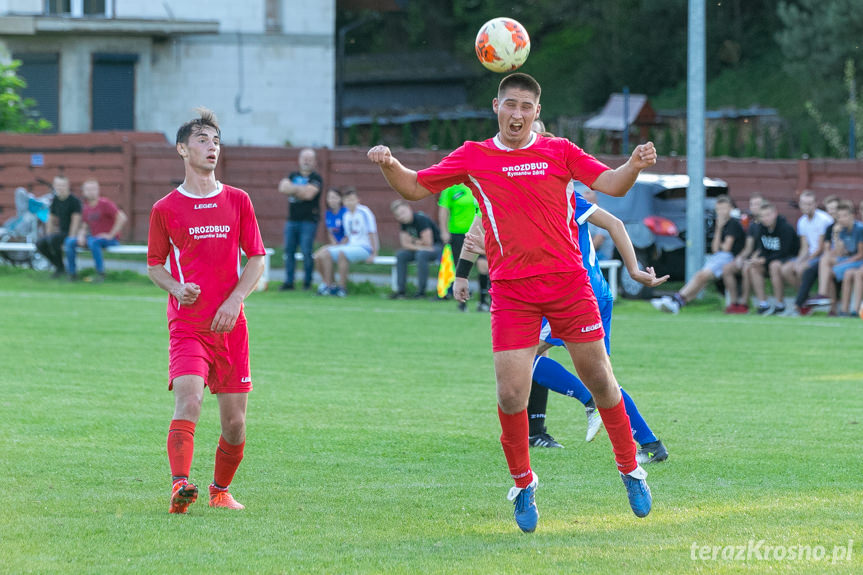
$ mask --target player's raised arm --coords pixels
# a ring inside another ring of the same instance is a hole
[[[418,184],[417,172],[409,169],[402,165],[391,153],[387,146],[379,145],[373,147],[368,151],[367,156],[373,163],[378,164],[389,185],[405,199],[415,201],[431,195],[430,191]]]
[[[592,188],[608,195],[618,197],[624,196],[634,184],[639,173],[643,170],[656,164],[657,154],[652,141],[636,147],[625,164],[613,170],[607,170],[598,176],[594,182]]]
[[[670,276],[666,275],[660,278],[657,277],[653,268],[649,267],[644,270],[639,268],[635,251],[624,225],[620,219],[604,210],[598,207],[589,217],[587,222],[607,230],[624,263],[628,272],[633,279],[649,287],[656,287],[666,282]]]

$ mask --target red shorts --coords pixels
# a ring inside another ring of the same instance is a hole
[[[522,349],[537,345],[540,338],[541,320],[543,316],[547,317],[553,334],[565,342],[587,342],[604,339],[604,332],[598,306],[586,272],[576,271],[542,275],[512,280],[496,280],[492,282],[491,326],[493,351]]]
[[[186,375],[196,375],[202,377],[212,393],[245,393],[252,390],[250,371],[248,330],[245,318],[241,315],[232,331],[225,333],[216,333],[206,329],[201,329],[176,320],[169,326],[170,338],[169,365],[169,389],[172,389],[172,383],[175,378]]]

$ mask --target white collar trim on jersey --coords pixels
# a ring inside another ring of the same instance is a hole
[[[216,196],[222,192],[223,186],[221,182],[217,181],[216,184],[216,190],[205,196],[200,196],[189,192],[184,189],[182,185],[177,187],[177,191],[186,196],[195,199],[200,199],[211,198]]]
[[[501,150],[508,151],[514,151],[514,149],[508,147],[502,143],[499,137],[499,132],[493,139],[494,144]],[[537,132],[531,132],[531,137],[528,143],[520,149],[525,149],[530,147],[536,142],[537,138]]]

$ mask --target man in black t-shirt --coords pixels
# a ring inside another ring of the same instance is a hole
[[[729,305],[725,308],[725,313],[734,314],[745,314],[749,312],[750,285],[748,267],[749,258],[755,249],[755,240],[760,233],[760,225],[759,221],[761,208],[764,199],[762,195],[756,192],[749,198],[749,213],[742,216],[745,220],[746,239],[742,251],[735,257],[733,261],[725,266],[722,272],[722,277]],[[738,279],[742,285],[738,293]]]
[[[390,207],[397,221],[401,224],[400,239],[401,250],[396,253],[397,263],[397,291],[390,295],[391,299],[399,299],[405,297],[406,289],[407,267],[408,263],[415,260],[417,264],[417,298],[424,298],[428,279],[430,264],[441,256],[443,246],[439,228],[428,216],[421,212],[414,212],[407,201],[399,199],[392,202]]]
[[[323,182],[320,174],[316,172],[316,158],[314,150],[307,148],[300,151],[298,161],[299,169],[280,181],[278,191],[288,196],[289,205],[288,215],[284,233],[285,239],[285,253],[286,275],[281,290],[294,290],[295,262],[295,252],[299,244],[303,257],[304,276],[303,283],[304,289],[310,289],[314,269],[313,252],[314,241],[320,217],[320,198]]]
[[[714,234],[711,244],[711,254],[707,259],[703,268],[694,274],[692,278],[680,290],[672,296],[666,296],[652,300],[652,305],[657,309],[675,314],[712,281],[721,277],[724,269],[744,249],[746,234],[738,218],[731,217],[732,205],[730,197],[726,195],[722,195],[716,198],[715,211],[716,215],[715,228],[718,232]]]
[[[760,217],[761,224],[759,236],[755,239],[755,251],[749,261],[749,276],[753,291],[758,301],[757,312],[761,315],[779,314],[785,312],[784,295],[784,285],[781,271],[782,264],[797,256],[799,249],[799,238],[794,227],[783,216],[779,215],[774,205],[765,201],[762,205]],[[771,305],[766,301],[765,278],[769,274],[775,297],[775,304]]]
[[[46,235],[36,242],[37,250],[48,259],[55,268],[54,277],[61,277],[65,272],[65,267],[63,259],[63,248],[65,244],[67,252],[74,254],[81,217],[82,206],[80,200],[71,193],[70,180],[64,176],[56,176],[52,184],[55,195],[50,208],[50,216],[46,226]],[[75,279],[74,273],[69,279]]]

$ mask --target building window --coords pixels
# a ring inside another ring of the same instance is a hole
[[[112,16],[105,11],[111,8],[111,3],[104,0],[45,0],[45,14],[52,15],[66,15],[78,18],[88,16]]]
[[[267,32],[281,32],[282,28],[281,19],[281,0],[266,0],[265,5],[265,27]]]
[[[93,15],[104,16],[106,12],[106,0],[84,0],[83,5],[83,15]]]
[[[56,14],[58,15],[71,14],[71,0],[46,0],[45,5],[46,5],[45,12],[47,14]]]
[[[93,55],[92,84],[92,131],[121,130],[135,130],[134,122],[135,68],[138,58],[137,54],[110,54],[98,53]]]
[[[22,64],[18,69],[18,75],[28,84],[21,94],[26,98],[31,98],[37,103],[34,107],[37,114],[53,124],[47,132],[57,132],[59,128],[59,54],[44,53],[42,54],[13,54],[13,59],[20,60]]]

